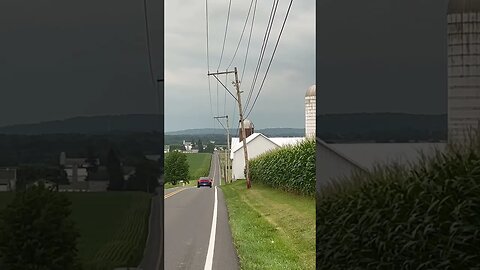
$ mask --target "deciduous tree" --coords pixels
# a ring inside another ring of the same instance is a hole
[[[71,211],[71,203],[64,194],[48,190],[41,185],[32,187],[23,192],[18,192],[13,200],[0,214],[0,263],[1,269],[10,270],[18,269],[33,270],[63,270],[78,269],[77,250],[76,246],[79,233],[70,217]]]

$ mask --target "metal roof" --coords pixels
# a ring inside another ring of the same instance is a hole
[[[448,4],[448,9],[447,14],[462,13],[476,12],[480,12],[480,0],[450,0]]]

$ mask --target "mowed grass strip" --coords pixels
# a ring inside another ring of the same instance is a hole
[[[241,180],[221,187],[226,198],[230,224],[234,241],[240,261],[241,269],[247,270],[254,269],[315,269],[315,199],[311,197],[306,197],[271,188],[259,183],[253,183],[252,188],[247,191],[245,181]]]
[[[106,266],[124,266],[125,259],[129,259],[135,261],[132,266],[136,266],[138,260],[137,256],[126,258],[119,258],[116,262],[111,255],[119,251],[114,249],[109,250],[108,246],[114,246],[119,243],[128,247],[128,249],[136,252],[136,254],[143,253],[146,237],[148,233],[148,223],[150,203],[150,194],[139,192],[83,192],[81,193],[64,193],[72,202],[72,213],[71,217],[74,221],[80,233],[77,246],[79,258],[85,266],[84,269],[101,269],[100,262]],[[14,193],[6,192],[0,194],[0,209],[6,206],[14,197]],[[107,253],[108,261],[98,260],[99,255],[105,255]],[[131,215],[137,212],[134,219]]]

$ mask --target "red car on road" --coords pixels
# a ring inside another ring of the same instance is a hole
[[[207,177],[200,177],[197,181],[197,188],[200,188],[202,186],[209,186],[211,189],[213,181],[211,178]]]

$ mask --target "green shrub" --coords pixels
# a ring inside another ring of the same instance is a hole
[[[432,157],[424,157],[418,165],[406,166],[393,165],[387,166],[380,166],[371,172],[356,175],[337,187],[324,190],[317,194],[317,230],[316,234],[317,258],[317,269],[479,269],[480,263],[480,154],[479,147],[474,146],[464,149],[450,147],[445,153],[438,152]]]
[[[252,183],[259,182],[263,183],[272,187],[295,193],[312,196],[315,194],[315,185],[316,181],[315,174],[315,140],[308,140],[296,145],[288,146],[273,150],[261,155],[256,158],[249,161],[250,176]]]

